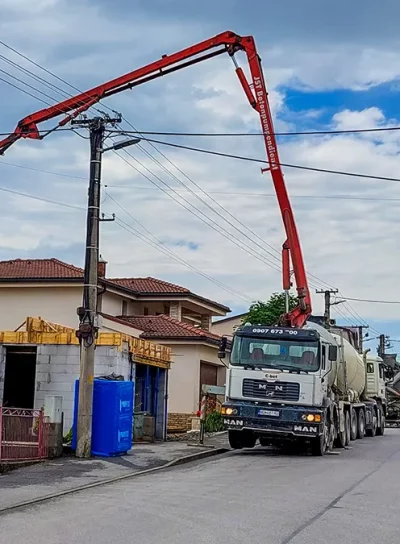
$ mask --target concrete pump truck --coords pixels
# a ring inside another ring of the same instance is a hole
[[[365,429],[374,434],[383,432],[384,400],[377,389],[372,391],[366,376],[367,361],[353,353],[351,345],[341,333],[336,335],[319,326],[307,321],[311,314],[311,301],[298,233],[280,165],[265,81],[253,36],[243,36],[227,31],[137,69],[29,115],[20,121],[13,132],[0,141],[0,156],[19,139],[42,140],[60,127],[64,127],[100,101],[121,92],[225,53],[232,58],[239,81],[251,106],[259,114],[268,161],[268,170],[271,174],[287,236],[283,248],[283,287],[286,292],[290,289],[290,262],[293,269],[299,302],[295,309],[285,314],[277,327],[243,326],[235,333],[228,374],[226,403],[224,407],[226,426],[229,430],[229,439],[234,448],[253,446],[258,438],[263,442],[290,438],[311,440],[313,452],[322,456],[337,438],[344,444],[353,436],[364,436]],[[234,56],[241,51],[247,58],[251,79],[250,83]],[[40,130],[39,125],[61,117],[56,126]],[[221,342],[221,358],[226,354],[227,338]],[[371,362],[374,369],[378,363]]]

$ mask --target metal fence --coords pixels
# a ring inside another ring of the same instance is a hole
[[[29,410],[23,409],[7,408],[0,406],[0,462],[5,461],[20,461],[37,460],[47,458],[49,453],[49,425],[48,418],[44,416],[43,410]]]

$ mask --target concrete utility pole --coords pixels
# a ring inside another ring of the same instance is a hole
[[[331,303],[331,294],[337,294],[339,290],[335,289],[330,289],[328,290],[316,290],[317,295],[318,294],[324,294],[325,305],[324,306],[324,315],[325,327],[329,329],[330,323],[330,310],[331,306],[339,304],[344,302],[346,301],[338,301]]]
[[[87,226],[84,277],[83,304],[77,310],[80,321],[79,327],[76,334],[80,341],[80,368],[76,456],[88,458],[91,456],[92,415],[95,354],[95,343],[98,331],[98,317],[97,313],[98,291],[99,235],[99,221],[114,221],[115,215],[112,219],[100,218],[101,163],[104,152],[111,150],[118,150],[139,143],[141,138],[135,138],[115,143],[107,149],[103,147],[106,124],[114,126],[122,121],[122,116],[113,119],[106,116],[92,119],[74,120],[70,124],[88,128],[90,135],[90,175],[88,195]]]
[[[87,223],[83,297],[83,304],[77,311],[80,321],[79,327],[76,333],[80,341],[80,368],[76,456],[87,458],[91,456],[92,412],[95,350],[95,343],[98,331],[97,312],[98,280],[99,239],[100,205],[101,173],[104,134],[106,124],[120,122],[120,119],[97,118],[92,119],[73,121],[76,125],[88,127],[90,134],[90,175],[88,195]]]

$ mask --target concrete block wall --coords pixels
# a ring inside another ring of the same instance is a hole
[[[79,378],[79,356],[80,350],[79,346],[59,345],[38,345],[36,373],[35,409],[40,409],[44,404],[45,396],[50,395],[59,395],[63,397],[64,428],[64,433],[68,432],[72,425],[73,419],[75,380]],[[95,356],[95,376],[107,375],[113,373],[123,376],[128,381],[130,373],[129,357],[127,351],[119,351],[116,347],[97,346]]]

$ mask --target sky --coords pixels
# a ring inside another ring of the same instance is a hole
[[[400,51],[397,23],[400,15],[400,3],[386,0],[384,10],[372,0],[326,3],[308,0],[277,2],[255,1],[251,6],[237,0],[186,2],[182,0],[154,0],[145,3],[134,0],[2,0],[1,40],[63,79],[63,83],[0,44],[0,132],[10,132],[22,118],[79,90],[87,89],[227,30],[254,36],[263,65],[276,132],[375,128],[399,125]],[[231,306],[233,312],[244,312],[252,300],[266,300],[270,294],[281,290],[279,251],[285,237],[270,175],[259,172],[262,164],[214,156],[142,141],[127,154],[104,154],[102,212],[116,215],[118,221],[101,223],[101,253],[108,262],[109,276],[153,276],[186,286],[193,291]],[[336,175],[285,167],[284,173],[298,226],[312,293],[314,313],[322,313],[323,299],[314,289],[339,288],[338,297],[399,301],[398,277],[400,182]],[[89,148],[86,132],[54,132],[42,141],[20,140],[0,160],[0,259],[56,257],[79,266],[83,265]],[[99,110],[112,109],[123,114],[122,128],[157,132],[246,133],[254,136],[226,137],[157,136],[158,140],[266,160],[257,113],[249,106],[227,54],[157,79],[103,101]],[[400,135],[396,132],[278,137],[281,163],[399,178]],[[344,324],[370,323],[370,339],[382,333],[400,340],[400,305],[350,301],[333,306],[333,316]],[[4,189],[63,203],[63,206],[10,193]],[[43,80],[33,79],[8,61],[32,71]],[[237,54],[237,61],[247,70],[244,55]],[[35,98],[7,84],[5,80],[24,89]]]

